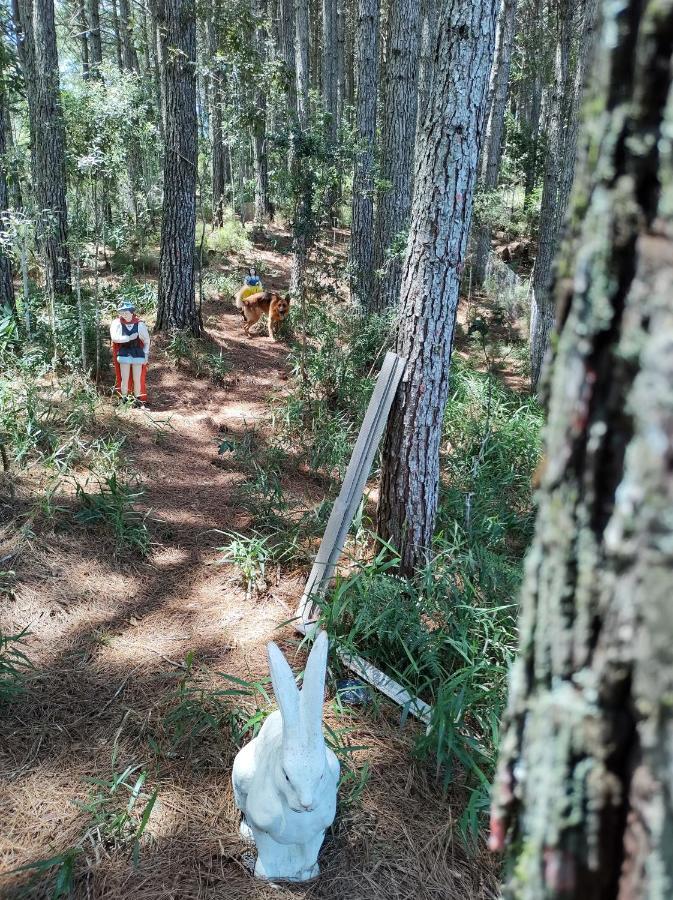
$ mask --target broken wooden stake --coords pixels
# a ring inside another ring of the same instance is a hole
[[[333,575],[355,513],[362,498],[366,482],[389,415],[393,400],[407,361],[394,353],[389,351],[385,357],[346,472],[341,490],[334,504],[313,566],[296,613],[295,629],[304,636],[315,630],[319,611],[315,603],[316,598],[324,594]],[[347,667],[426,724],[431,720],[432,708],[427,703],[413,696],[394,680],[362,658],[342,651],[339,656]]]

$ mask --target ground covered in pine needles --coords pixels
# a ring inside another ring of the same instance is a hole
[[[24,649],[32,664],[21,693],[4,709],[0,724],[0,897],[153,898],[306,898],[478,900],[497,896],[494,865],[481,846],[466,849],[455,828],[465,800],[459,788],[443,795],[429,766],[413,761],[413,722],[401,729],[399,709],[381,701],[363,710],[328,711],[325,717],[342,752],[346,774],[337,819],[323,846],[320,878],[309,884],[271,889],[249,875],[249,849],[240,838],[229,775],[238,740],[247,740],[246,727],[266,702],[262,693],[267,672],[264,643],[277,639],[299,671],[304,657],[290,623],[307,569],[271,572],[266,590],[250,592],[232,567],[221,563],[222,532],[245,531],[252,518],[239,493],[248,476],[232,454],[218,454],[218,444],[251,433],[261,444],[270,437],[269,399],[287,390],[287,348],[261,335],[246,341],[233,303],[210,292],[203,315],[213,351],[227,360],[228,369],[217,382],[196,377],[192,366],[175,363],[163,338],[156,341],[149,374],[150,410],[119,409],[107,398],[99,414],[125,433],[124,467],[143,487],[136,506],[146,518],[151,545],[145,559],[130,546],[121,554],[103,530],[74,523],[75,490],[63,485],[48,514],[35,500],[42,475],[36,468],[13,473],[14,498],[2,488],[0,566],[5,573],[1,631],[11,634],[29,627]],[[308,502],[320,498],[320,481],[297,468],[283,472],[285,488]],[[257,247],[274,271],[268,286],[286,287],[290,257]]]

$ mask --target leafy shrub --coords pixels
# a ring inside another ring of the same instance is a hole
[[[376,362],[390,342],[392,331],[391,315],[364,317],[348,309],[337,311],[322,304],[309,304],[305,324],[308,337],[305,345],[295,343],[290,354],[290,361],[294,375],[293,390],[277,404],[274,410],[274,424],[294,445],[299,444],[311,468],[343,475],[358,430],[373,388]]]
[[[219,228],[212,229],[207,224],[203,241],[205,250],[211,253],[226,255],[237,253],[248,253],[252,248],[246,229],[234,215],[232,210],[228,209],[225,213],[223,225]],[[196,241],[197,253],[200,248],[204,225],[200,222],[197,226]]]

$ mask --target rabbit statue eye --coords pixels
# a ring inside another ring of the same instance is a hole
[[[287,773],[284,772],[285,778],[288,783],[290,782],[290,780],[287,774]]]

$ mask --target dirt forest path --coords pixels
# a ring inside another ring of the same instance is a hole
[[[331,723],[350,730],[350,743],[367,748],[354,754],[358,766],[369,765],[369,782],[356,802],[342,806],[321,858],[322,877],[309,884],[273,889],[249,877],[230,785],[231,764],[235,751],[224,726],[172,749],[169,721],[180,701],[179,686],[188,652],[197,683],[214,689],[228,686],[218,671],[249,680],[266,676],[265,642],[279,640],[297,669],[303,666],[291,625],[278,629],[293,613],[306,573],[287,573],[261,597],[248,597],[234,570],[220,563],[217,548],[227,540],[218,532],[247,529],[248,519],[238,494],[246,473],[216,453],[218,442],[253,429],[261,441],[269,432],[270,398],[287,390],[287,346],[261,336],[246,340],[233,304],[211,298],[203,307],[208,334],[232,365],[225,384],[215,385],[172,363],[157,340],[148,380],[151,409],[122,411],[120,417],[128,438],[123,450],[145,491],[141,504],[152,519],[153,548],[147,560],[116,559],[94,535],[57,528],[28,536],[13,559],[18,584],[8,616],[17,625],[30,623],[29,653],[35,664],[35,677],[0,726],[0,872],[56,855],[79,843],[92,818],[82,807],[96,791],[86,779],[107,781],[131,764],[147,772],[146,792],[159,792],[136,867],[127,846],[86,839],[76,860],[73,898],[165,898],[169,900],[307,897],[352,900],[418,898],[468,900],[495,897],[493,873],[480,851],[471,859],[454,836],[458,812],[451,798],[441,798],[431,773],[413,764],[411,734],[399,728],[399,711],[384,705]],[[47,880],[19,894],[27,876],[0,877],[0,897],[48,898],[55,895]],[[289,258],[276,257],[271,287],[285,288]],[[293,488],[315,498],[316,484],[292,472]]]

